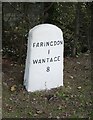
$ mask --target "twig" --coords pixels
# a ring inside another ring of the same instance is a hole
[[[54,3],[53,2],[50,4],[51,5],[47,7],[44,11],[45,12],[46,12],[51,8]]]

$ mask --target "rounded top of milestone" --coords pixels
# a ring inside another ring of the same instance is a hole
[[[29,34],[35,30],[38,29],[39,31],[39,27],[41,30],[42,28],[47,29],[51,28],[52,29],[56,29],[61,31],[62,33],[62,30],[58,27],[55,25],[46,23],[44,24],[40,24],[36,26],[31,29],[30,28]]]
[[[53,41],[62,39],[63,34],[61,29],[55,25],[51,24],[41,24],[39,25],[38,25],[32,28],[29,32],[29,38],[30,40],[39,41],[49,41],[53,40]]]

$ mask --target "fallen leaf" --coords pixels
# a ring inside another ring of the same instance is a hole
[[[11,87],[11,91],[15,91],[16,89],[16,85],[14,85]]]
[[[72,98],[75,96],[71,95],[71,99]]]
[[[15,79],[13,78],[9,78],[10,81],[11,79],[11,81]]]
[[[60,119],[60,117],[58,116],[55,118]]]
[[[11,111],[12,109],[11,105],[8,110]]]
[[[81,89],[81,86],[78,86],[80,87],[76,87],[79,89]]]
[[[58,108],[60,111],[62,108],[61,104]]]
[[[70,89],[72,88],[70,86],[66,86]]]
[[[35,117],[39,114],[37,114],[35,112],[34,117]]]
[[[44,111],[39,110],[35,112],[38,114],[44,113],[42,112]]]
[[[31,115],[32,115],[32,114],[31,110],[28,114]]]
[[[3,85],[7,87],[8,87],[7,83],[5,82],[3,82]]]
[[[8,99],[12,101],[14,99],[10,98]]]
[[[13,66],[12,62],[11,65],[12,66]]]
[[[75,77],[72,76],[68,76],[72,79]]]
[[[34,101],[37,101],[35,100],[37,99],[33,98]]]
[[[49,113],[49,117],[47,118],[52,118],[52,113]]]
[[[80,64],[80,62],[77,62],[77,64]]]

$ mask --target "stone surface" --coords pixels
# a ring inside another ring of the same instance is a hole
[[[39,91],[42,90],[54,88],[61,86],[63,86],[63,57],[64,47],[63,34],[61,30],[61,29],[54,25],[48,24],[41,24],[36,26],[29,31],[28,44],[27,54],[26,63],[24,79],[24,84],[28,92],[32,91],[31,92],[39,90]]]

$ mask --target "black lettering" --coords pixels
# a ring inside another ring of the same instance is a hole
[[[44,46],[46,46],[45,42],[43,42]]]
[[[53,46],[53,41],[51,41],[50,44],[50,46]]]
[[[42,63],[45,63],[46,62],[45,59],[42,59]]]
[[[35,47],[35,43],[33,43],[33,47]]]
[[[43,47],[43,42],[40,42],[40,47]]]
[[[58,61],[57,60],[57,57],[54,57],[54,62]]]
[[[38,63],[41,63],[41,59],[39,59]]]
[[[54,41],[54,46],[56,46],[56,41]]]
[[[62,44],[62,41],[60,41],[60,44]]]
[[[60,56],[56,57],[54,57],[54,62],[59,61],[60,61]]]
[[[38,62],[38,58],[37,60],[33,60],[33,64],[37,64]]]
[[[58,56],[58,61],[60,61],[60,56]]]
[[[57,45],[61,44],[60,43],[60,41],[57,41]]]
[[[51,57],[50,62],[53,62],[53,58],[52,59]]]
[[[49,58],[45,58],[47,59],[47,62],[49,62]]]
[[[49,46],[49,42],[46,42],[46,46]]]
[[[49,72],[50,71],[50,67],[47,67],[46,71]]]
[[[48,50],[48,54],[50,54],[50,50]]]
[[[39,47],[39,43],[38,44],[37,42],[36,47]]]
[[[42,47],[47,46],[45,47],[50,46],[62,45],[62,41],[51,41],[49,42],[41,42],[33,43],[33,47]]]

